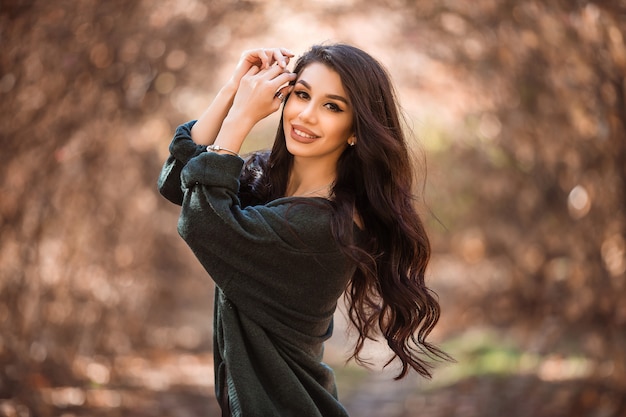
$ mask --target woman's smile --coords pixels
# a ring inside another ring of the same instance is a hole
[[[291,137],[295,140],[301,143],[312,143],[315,139],[320,138],[312,132],[300,126],[292,125],[291,133]]]

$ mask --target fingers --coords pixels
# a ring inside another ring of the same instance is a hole
[[[293,86],[289,85],[287,85],[280,88],[279,89],[274,96],[275,99],[277,99],[282,102],[290,94],[293,89]]]
[[[293,52],[285,48],[275,48],[273,51],[273,56],[274,60],[280,67],[284,69],[288,65],[290,58],[294,56]]]
[[[295,54],[286,48],[262,48],[260,49],[246,51],[243,53],[242,60],[246,61],[258,66],[263,69],[269,68],[276,63],[283,69],[287,66],[290,60]]]
[[[296,78],[296,74],[282,68],[277,64],[267,69],[261,69],[256,66],[250,68],[242,79],[240,90],[240,97],[248,97],[242,100],[252,107],[264,108],[268,104],[273,103],[271,106],[274,111],[291,91],[290,83]]]
[[[269,68],[270,58],[267,53],[264,49],[260,49],[262,50],[257,51],[257,56],[259,60],[260,58],[261,63],[260,68]]]
[[[290,60],[295,54],[286,48],[261,48],[259,49],[244,51],[242,54],[239,62],[229,81],[235,88],[239,87],[242,77],[246,76],[255,75],[261,70],[268,70],[274,67],[280,70],[285,71]],[[251,68],[255,68],[258,70],[250,72]]]
[[[278,87],[282,88],[287,84],[288,84],[296,78],[296,74],[294,73],[289,72],[285,71],[273,78],[272,83],[276,85],[277,89]]]
[[[261,70],[258,66],[251,66],[247,71],[245,75],[248,76],[254,76],[258,74]]]
[[[249,68],[246,74],[247,77],[256,77],[260,79],[262,78],[266,81],[271,81],[278,86],[279,85],[283,84],[295,79],[296,75],[278,65],[273,65],[266,69],[261,69],[256,66]]]
[[[296,74],[283,69],[278,65],[274,65],[269,69],[260,71],[257,76],[266,80],[268,87],[272,91],[276,92],[275,97],[278,97],[280,92],[282,96],[281,101],[291,90],[290,82],[296,79]]]

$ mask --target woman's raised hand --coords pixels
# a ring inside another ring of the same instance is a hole
[[[237,86],[238,86],[243,77],[251,68],[256,67],[260,69],[268,69],[275,63],[284,70],[289,63],[290,59],[294,56],[293,52],[285,48],[259,48],[261,49],[248,50],[243,52],[232,76],[230,82]]]
[[[234,72],[229,80],[222,88],[212,102],[192,128],[192,136],[194,141],[199,144],[206,145],[213,143],[228,114],[236,113],[243,116],[248,113],[231,111],[234,99],[238,92],[242,78],[254,68],[254,73],[276,67],[282,71],[273,70],[276,72],[284,72],[290,60],[295,54],[285,48],[261,48],[243,52]],[[269,97],[273,99],[274,95],[282,85],[280,80],[287,79],[283,83],[290,81],[289,77],[284,76],[276,82],[280,83]],[[280,106],[280,98],[275,98],[273,112]],[[286,95],[289,87],[285,87],[280,91]],[[269,110],[268,114],[273,111]]]
[[[230,81],[223,87],[192,129],[192,137],[196,143],[206,145],[214,143],[231,151],[238,152],[247,134],[256,123],[279,108],[283,99],[291,90],[289,83],[295,79],[295,74],[290,73],[286,68],[294,54],[285,48],[263,48],[243,52]]]
[[[254,124],[279,109],[283,99],[290,91],[292,87],[287,85],[296,78],[295,74],[290,72],[279,64],[275,65],[271,64],[267,67],[251,66],[243,77],[241,78],[239,87],[235,96],[229,115]]]

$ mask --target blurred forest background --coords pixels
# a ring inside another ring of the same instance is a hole
[[[341,326],[327,349],[327,359],[337,370],[341,399],[354,416],[535,416],[626,416],[626,3],[622,1],[548,0],[386,0],[252,1],[150,0],[1,0],[0,15],[0,416],[218,416],[213,394],[211,343],[212,285],[176,233],[177,209],[158,196],[155,184],[174,126],[199,115],[229,74],[243,48],[284,45],[301,54],[312,43],[343,40],[364,48],[385,63],[394,79],[408,120],[428,158],[427,200],[433,214],[427,218],[435,249],[428,278],[443,302],[443,317],[434,337],[458,362],[440,365],[432,382],[414,377],[392,383],[391,374],[344,363],[350,348]],[[269,146],[277,118],[271,118],[250,137],[249,147]]]

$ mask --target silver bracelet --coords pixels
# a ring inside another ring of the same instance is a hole
[[[207,146],[207,151],[209,151],[209,150],[214,152],[223,151],[231,154],[238,157],[240,156],[237,152],[221,147],[220,146],[215,144],[212,144]]]

